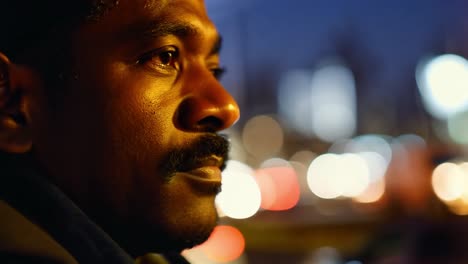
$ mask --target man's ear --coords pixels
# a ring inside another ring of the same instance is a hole
[[[23,80],[28,77],[24,70],[10,62],[7,56],[0,52],[0,150],[12,153],[26,153],[32,148],[32,140],[30,134],[30,128],[26,117],[25,108],[25,89]]]

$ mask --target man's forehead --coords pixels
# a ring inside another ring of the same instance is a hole
[[[95,20],[102,16],[109,11],[115,7],[119,4],[120,0],[93,0],[92,2],[92,6],[91,11],[88,17],[89,19],[94,20]]]
[[[131,1],[123,0],[91,0],[91,4],[92,6],[91,11],[88,18],[92,20],[97,20],[108,12],[120,5],[125,5],[125,4],[133,6],[139,6],[145,9],[150,9],[154,10],[160,9],[166,5],[171,1],[169,0],[129,0]],[[126,2],[128,3],[121,3]]]

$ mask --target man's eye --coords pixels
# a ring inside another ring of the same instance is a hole
[[[157,62],[163,66],[175,66],[176,62],[176,52],[174,51],[164,51],[154,56],[154,58],[156,61]]]
[[[137,62],[137,64],[146,65],[152,68],[162,69],[167,71],[170,70],[179,70],[179,64],[178,60],[179,58],[179,54],[177,49],[171,46],[168,47],[164,47],[150,52],[142,56]]]
[[[223,76],[226,71],[227,70],[223,67],[215,67],[217,68],[213,68],[210,70],[215,78],[219,80],[220,80],[222,76]]]

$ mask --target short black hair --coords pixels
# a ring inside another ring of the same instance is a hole
[[[106,13],[119,4],[119,0],[0,0],[0,52],[6,55],[13,63],[25,65],[36,70],[40,75],[44,84],[51,112],[55,112],[60,105],[61,99],[66,92],[67,82],[74,78],[73,68],[72,39],[72,33],[76,31],[81,24],[97,22]]]
[[[25,50],[35,46],[49,38],[61,34],[72,31],[81,23],[88,21],[93,21],[97,20],[106,12],[118,4],[119,0],[0,0],[0,52],[2,52],[12,59],[16,58]]]

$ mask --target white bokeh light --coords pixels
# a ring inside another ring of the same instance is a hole
[[[435,117],[441,119],[446,119],[451,115],[468,107],[468,61],[463,57],[453,54],[444,54],[421,62],[417,67],[416,76],[419,90],[427,110]]]
[[[367,187],[369,183],[369,170],[366,161],[359,155],[350,153],[341,155],[341,160],[340,165],[342,169],[341,175],[342,195],[348,197],[355,197],[361,194]]]
[[[341,196],[348,197],[356,197],[366,190],[370,182],[369,179],[369,169],[366,160],[357,154],[350,153],[340,154],[341,155],[328,153],[319,156],[313,160],[308,169],[307,174],[307,182],[310,189],[317,196],[324,199],[333,199]]]
[[[355,80],[352,71],[345,65],[338,60],[333,59],[319,65],[314,71],[302,70],[295,70],[287,72],[281,79],[279,83],[278,98],[279,112],[290,127],[307,136],[316,136],[324,141],[331,142],[344,138],[349,138],[355,133],[357,120]]]
[[[287,125],[304,135],[309,136],[313,135],[312,125],[311,106],[309,98],[310,88],[311,72],[306,70],[292,70],[283,75],[279,82],[278,97],[278,101],[279,111],[282,117],[289,124]]]
[[[344,147],[344,152],[356,153],[367,152],[374,152],[380,154],[385,160],[388,165],[392,158],[392,149],[388,141],[388,137],[383,135],[371,134],[367,134],[356,137],[349,141],[347,141]]]
[[[325,199],[331,199],[339,197],[342,193],[341,187],[339,189],[340,181],[340,169],[337,165],[340,159],[339,155],[333,154],[323,154],[314,159],[310,165],[307,172],[307,182],[312,192],[319,197]]]
[[[455,143],[462,144],[468,144],[468,111],[464,111],[464,112],[457,113],[453,115],[448,118],[447,123],[448,133],[450,137]]]
[[[355,82],[353,74],[349,68],[342,64],[335,62],[323,66],[315,71],[312,77],[310,86],[311,92],[311,99],[310,103],[312,107],[312,124],[313,130],[318,137],[323,140],[329,142],[350,137],[355,133],[356,125],[356,105]]]
[[[222,190],[216,198],[216,204],[221,212],[228,217],[238,219],[243,219],[251,217],[259,210],[261,202],[261,195],[260,190],[254,177],[254,171],[246,165],[237,161],[229,160],[226,168],[222,174]]]
[[[357,153],[360,157],[366,161],[369,172],[369,181],[372,182],[378,181],[384,177],[387,170],[388,164],[388,163],[383,156],[376,152],[359,152],[361,153]]]

